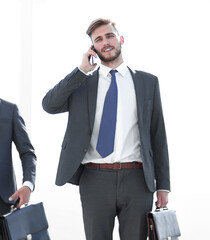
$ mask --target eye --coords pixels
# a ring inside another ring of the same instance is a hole
[[[106,38],[111,38],[116,36],[114,34],[110,34],[106,36],[108,37]]]
[[[103,39],[100,38],[98,38],[94,40],[96,41],[94,42],[99,42]]]

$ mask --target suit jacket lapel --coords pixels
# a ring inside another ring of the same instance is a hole
[[[98,70],[97,70],[93,72],[93,74],[88,77],[87,81],[88,101],[89,115],[90,129],[92,133],[94,123],[96,107],[97,96],[98,84],[99,75]]]
[[[134,82],[135,91],[136,93],[137,109],[137,113],[138,117],[139,127],[142,128],[143,124],[143,112],[144,96],[144,82],[142,77],[138,75],[136,71],[132,70],[129,68],[130,71]]]

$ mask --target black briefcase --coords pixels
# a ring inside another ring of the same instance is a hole
[[[178,240],[181,235],[181,234],[176,214],[176,211],[172,210],[164,209],[159,209],[157,208],[154,212],[150,212],[147,214],[148,234],[149,240],[169,240],[167,239],[174,240]]]
[[[28,206],[15,210],[12,212],[6,215],[0,217],[0,234],[2,234],[2,239],[5,240],[24,240],[28,239],[37,240],[50,240],[50,237],[48,231],[48,224],[43,205],[42,201],[41,203],[28,205]]]

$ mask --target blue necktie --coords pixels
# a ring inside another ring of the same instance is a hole
[[[115,72],[117,72],[117,70],[111,70],[110,73],[112,77],[111,78],[111,83],[106,95],[104,103],[103,111],[101,121],[99,133],[98,140],[96,148],[99,154],[104,158],[112,153],[114,148],[115,132],[116,127],[117,109],[117,102],[118,96],[117,85],[116,81]]]

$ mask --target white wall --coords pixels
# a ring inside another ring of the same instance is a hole
[[[208,228],[208,205],[210,198],[208,186],[209,160],[209,137],[210,133],[209,122],[209,79],[210,37],[208,33],[210,19],[207,0],[181,0],[172,1],[164,0],[152,0],[142,1],[132,0],[128,2],[107,0],[103,2],[96,1],[40,0],[26,2],[9,0],[2,3],[0,18],[3,25],[3,43],[1,43],[1,63],[2,69],[0,73],[1,79],[0,96],[19,104],[31,133],[31,138],[38,157],[36,189],[32,196],[31,202],[44,201],[50,227],[51,238],[56,240],[85,239],[83,227],[80,199],[77,187],[70,185],[58,187],[54,184],[61,144],[66,125],[67,114],[49,115],[42,110],[41,102],[44,94],[80,63],[83,52],[89,48],[90,42],[85,33],[86,29],[91,21],[99,17],[105,17],[110,18],[116,22],[121,33],[125,38],[123,49],[124,58],[129,66],[141,70],[153,73],[159,78],[168,139],[171,168],[172,191],[170,195],[169,208],[176,209],[182,233],[182,239],[189,239],[193,240],[206,239]],[[28,70],[32,66],[29,76],[30,84],[26,86],[21,78]],[[28,36],[28,47],[32,49],[31,54],[22,44],[23,36]],[[27,28],[22,18],[32,19],[31,26],[32,31]],[[27,102],[21,101],[22,91],[32,93],[27,95]],[[24,67],[23,56],[27,56],[31,65]],[[117,229],[115,229],[114,239],[118,239]],[[28,108],[28,101],[31,105],[31,114]]]

